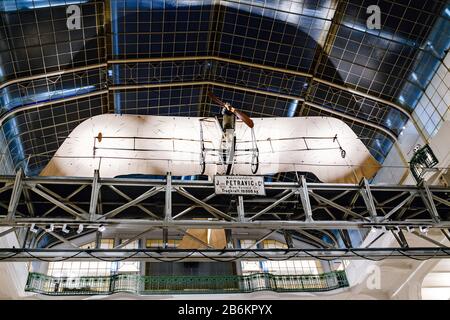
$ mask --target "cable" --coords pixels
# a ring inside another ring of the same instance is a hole
[[[29,250],[18,251],[9,256],[0,258],[0,261],[9,259],[23,252],[29,255],[30,257],[43,262],[60,262],[72,259],[84,252],[95,259],[106,262],[119,262],[131,259],[140,253],[144,254],[148,257],[161,262],[177,262],[185,260],[192,256],[194,253],[198,253],[206,259],[217,262],[232,262],[245,258],[249,253],[253,253],[258,258],[270,261],[286,261],[295,258],[302,252],[312,258],[323,261],[331,261],[345,259],[347,253],[351,253],[360,258],[373,261],[382,261],[392,256],[396,252],[408,258],[419,261],[423,261],[435,258],[440,251],[450,256],[450,252],[449,252],[443,248],[436,248],[431,255],[422,258],[418,258],[417,255],[410,255],[402,249],[396,248],[389,251],[391,252],[389,254],[381,255],[379,259],[377,259],[358,253],[356,249],[346,249],[344,254],[341,256],[334,256],[330,258],[323,257],[310,253],[308,249],[302,249],[290,250],[297,252],[288,256],[274,258],[260,253],[259,250],[252,249],[246,250],[243,254],[239,254],[235,257],[231,258],[222,258],[224,259],[209,256],[204,250],[200,250],[184,251],[188,254],[178,258],[162,258],[154,256],[145,251],[137,251],[127,257],[115,259],[106,259],[95,255],[89,250],[81,250],[71,256],[63,258],[57,260],[53,259],[46,259],[36,256]],[[234,250],[235,253],[240,251]]]
[[[79,255],[82,251],[80,251],[74,255],[70,257],[63,258],[60,260],[53,260],[55,259],[49,260],[45,259],[37,257],[37,256],[32,255],[30,251],[27,250],[23,251],[33,258],[39,260],[39,261],[48,262],[59,262],[64,261],[75,258],[75,257]]]
[[[199,253],[203,255],[205,257],[211,260],[218,262],[231,262],[236,261],[247,255],[250,251],[246,251],[243,255],[233,258],[227,260],[214,258],[204,255],[203,252],[199,251]]]
[[[441,250],[439,248],[434,252],[436,252],[433,256],[427,257],[423,259],[417,258],[409,255],[403,252],[404,251],[400,249],[396,250],[401,254],[411,259],[418,261],[424,261],[429,260],[436,257],[437,256],[437,252]],[[443,251],[446,253],[448,252]]]
[[[8,259],[13,257],[17,255],[18,254],[20,253],[18,252],[15,253],[7,257],[4,257],[0,258],[0,261]]]
[[[187,255],[183,257],[179,258],[178,258],[167,260],[160,258],[152,256],[150,256],[147,252],[143,251],[144,254],[149,257],[157,260],[161,262],[176,262],[184,260],[190,257],[196,251],[192,251]]]
[[[85,252],[92,257],[99,260],[106,262],[120,262],[126,260],[127,260],[133,257],[139,253],[139,251],[137,251],[131,255],[127,257],[119,259],[113,259],[115,260],[101,258],[94,255],[90,252],[86,250]]]

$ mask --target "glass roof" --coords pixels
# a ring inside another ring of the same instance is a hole
[[[91,116],[108,112],[142,114],[192,116],[213,116],[219,113],[218,107],[213,106],[205,94],[210,91],[253,116],[296,116],[323,115],[341,118],[349,124],[379,161],[383,161],[413,110],[417,90],[423,90],[430,68],[423,69],[437,59],[436,55],[448,49],[449,2],[442,0],[406,1],[378,0],[382,15],[380,31],[366,28],[366,9],[374,1],[354,0],[260,0],[238,1],[182,0],[160,1],[143,0],[75,1],[51,0],[7,0],[0,3],[0,112],[4,119],[2,129],[15,166],[24,166],[29,174],[38,174],[71,130],[79,123]],[[67,6],[75,4],[81,8],[81,30],[67,29]]]

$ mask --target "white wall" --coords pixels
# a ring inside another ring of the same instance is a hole
[[[23,262],[0,262],[0,299],[15,299],[26,296],[24,289],[26,284],[28,273],[28,264]],[[12,232],[0,238],[0,248],[6,248],[19,247],[19,242],[18,244],[17,238],[14,232]],[[1,233],[9,228],[0,227],[0,231]]]

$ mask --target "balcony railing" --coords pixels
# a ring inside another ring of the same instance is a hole
[[[348,282],[344,271],[336,271],[317,275],[275,275],[267,273],[260,273],[242,276],[238,275],[222,276],[151,276],[129,275],[117,275],[98,277],[53,277],[37,273],[30,273],[27,282],[26,291],[42,294],[58,296],[69,295],[106,295],[123,292],[140,295],[163,294],[200,294],[223,293],[248,293],[257,291],[268,290],[276,292],[317,292],[328,291],[348,287]]]

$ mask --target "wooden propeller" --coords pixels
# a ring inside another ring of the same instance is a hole
[[[250,117],[243,112],[233,107],[228,103],[226,103],[222,101],[216,96],[211,92],[208,92],[208,96],[212,99],[212,101],[236,115],[239,119],[243,121],[248,127],[252,128],[254,127],[254,123]]]

